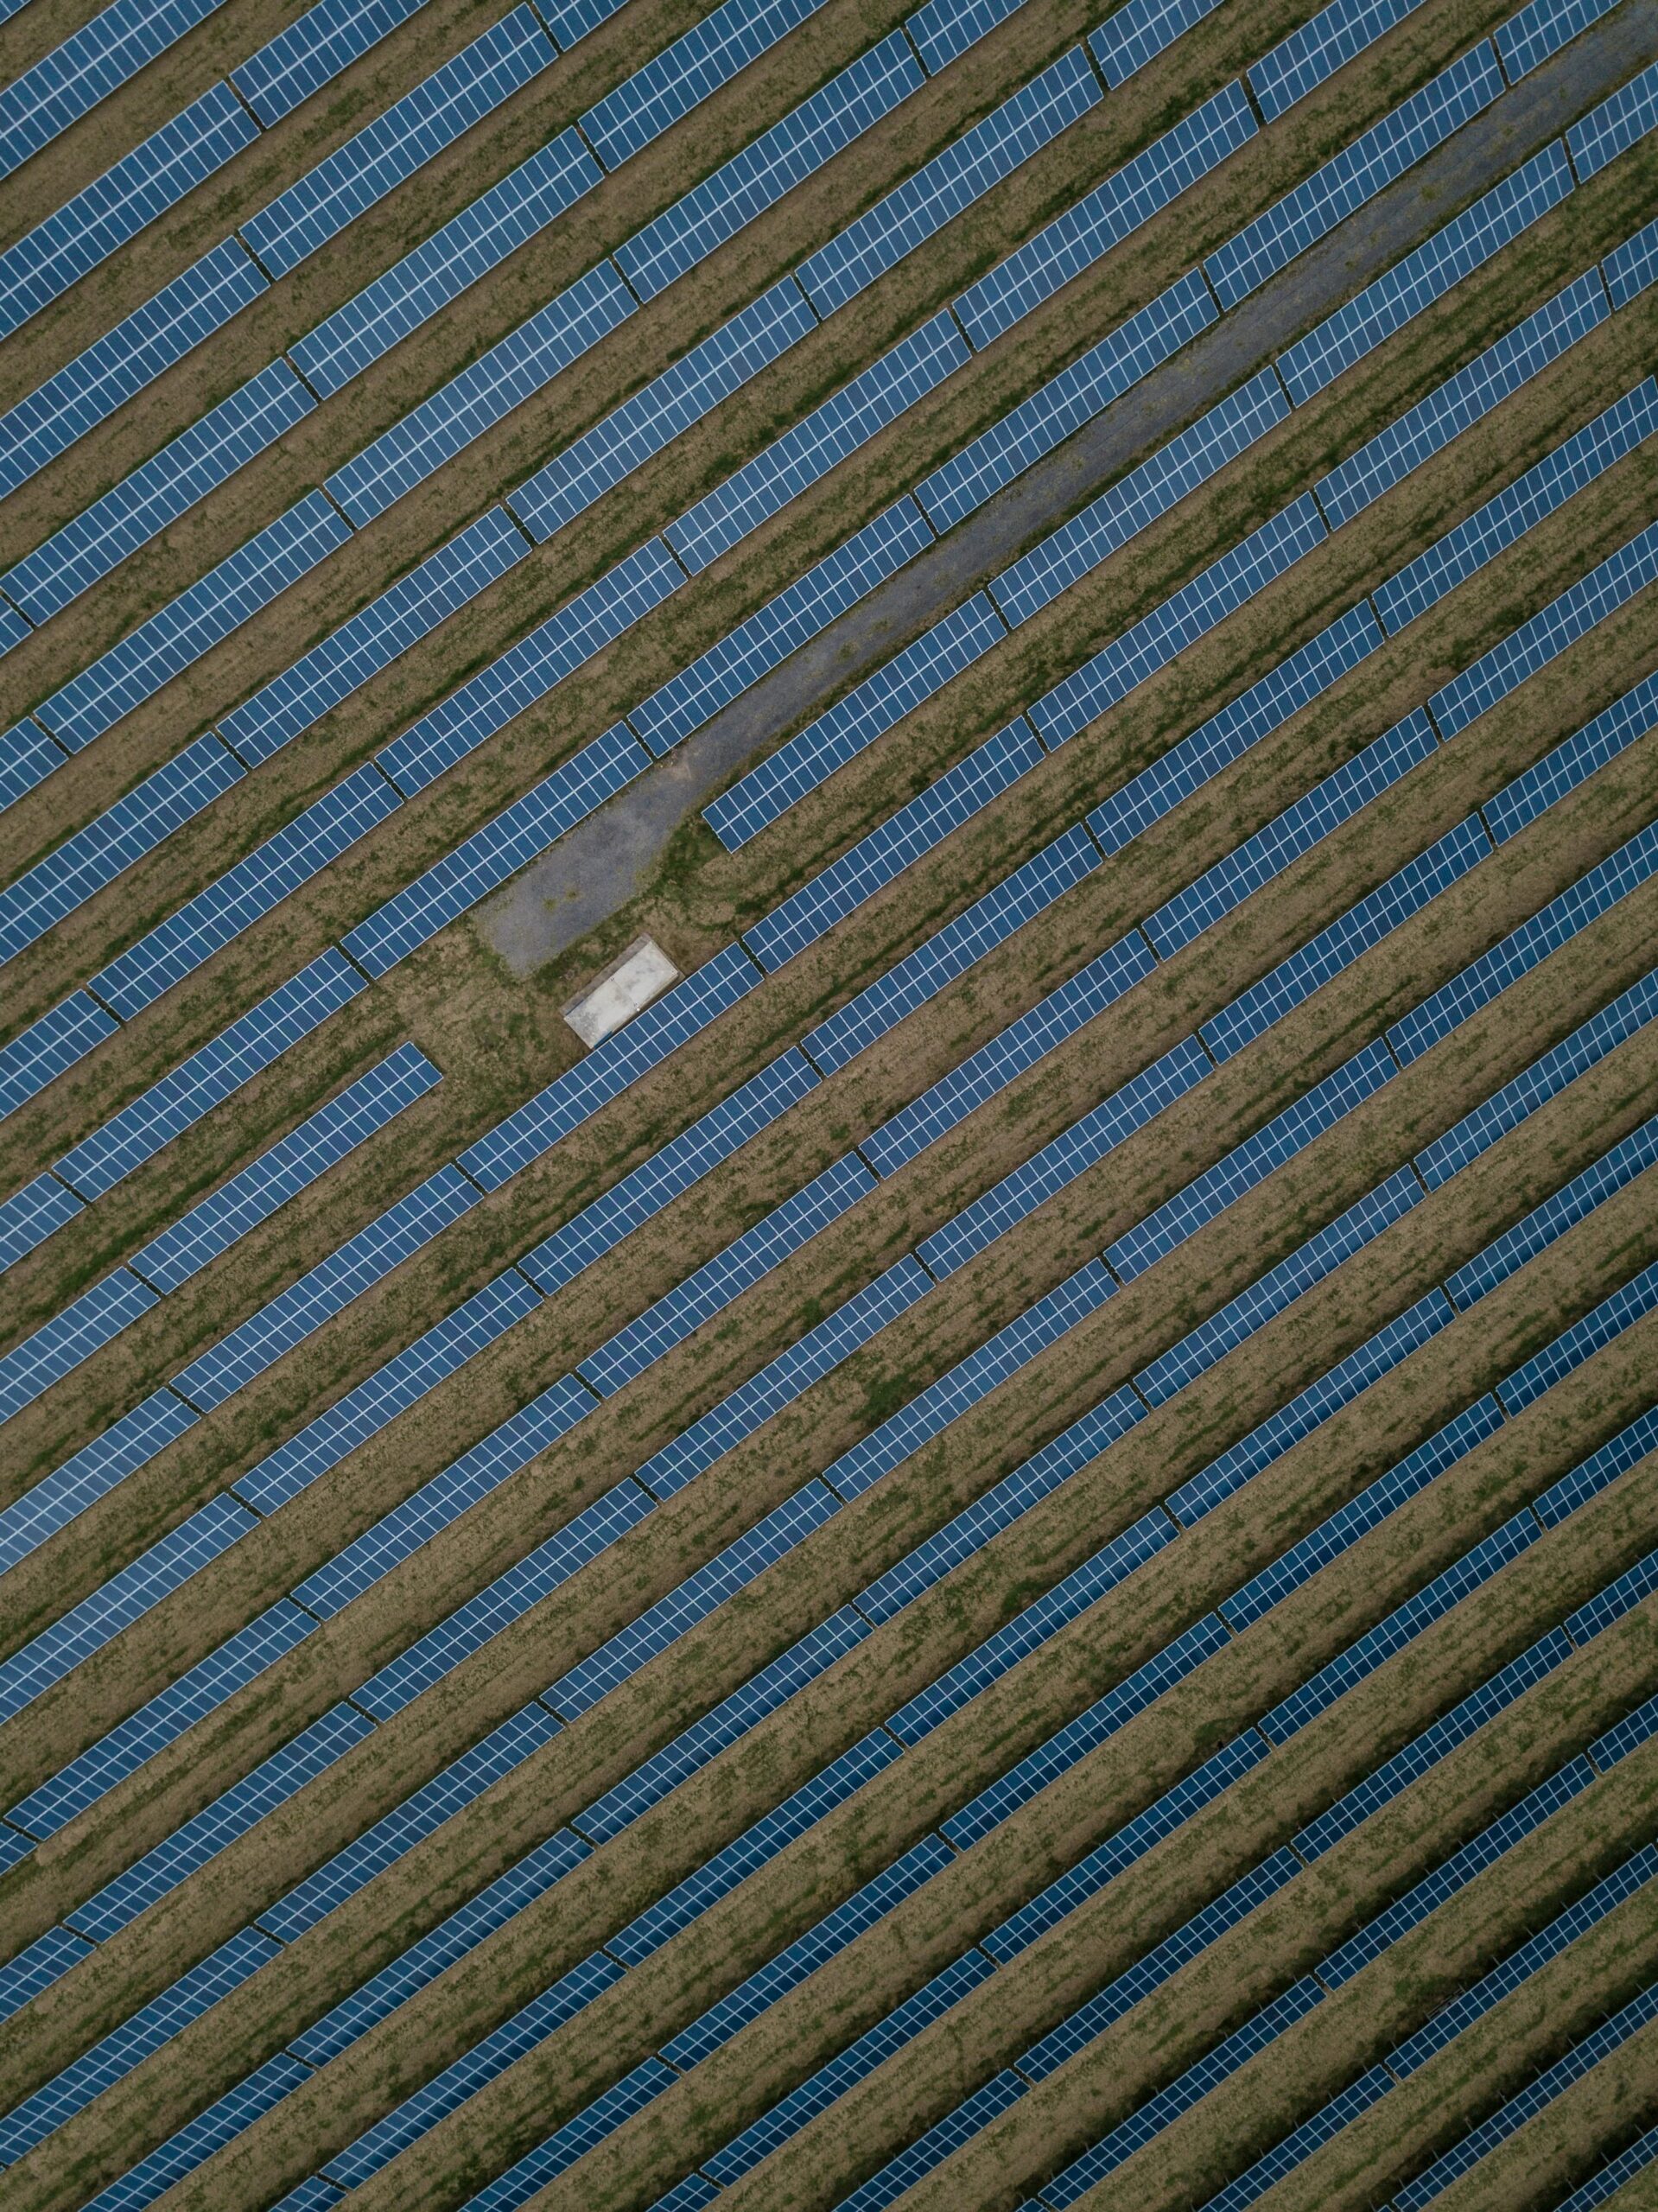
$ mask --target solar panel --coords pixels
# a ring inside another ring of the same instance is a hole
[[[0,1205],[0,1273],[13,1265],[83,1209],[82,1203],[49,1173],[41,1174]]]
[[[302,16],[230,73],[232,84],[263,125],[271,127],[417,11],[423,0],[316,0]]]
[[[624,1479],[422,1637],[353,1694],[354,1702],[379,1720],[390,1719],[525,1614],[640,1522],[655,1504],[631,1482]]]
[[[541,1157],[562,1138],[748,994],[761,980],[760,972],[735,944],[715,955],[629,1023],[595,1046],[586,1058],[488,1132],[461,1156],[461,1165],[486,1191],[495,1191],[524,1166]]]
[[[628,714],[631,724],[652,753],[658,758],[701,725],[933,542],[932,531],[912,501],[906,497],[885,510]]]
[[[1160,957],[1166,959],[1233,911],[1252,893],[1276,878],[1437,750],[1438,740],[1426,715],[1420,708],[1367,746],[1150,916],[1142,926]]]
[[[977,593],[887,661],[707,807],[702,817],[728,851],[735,851],[867,747],[1008,634],[989,599]]]
[[[1333,528],[1351,518],[1477,422],[1607,318],[1609,309],[1595,270],[1590,270],[1378,434],[1316,484],[1313,490]]]
[[[211,571],[134,630],[35,710],[38,718],[70,752],[79,751],[262,609],[351,537],[350,527],[321,492],[313,492],[245,543]]]
[[[873,1283],[859,1291],[657,1452],[638,1471],[636,1479],[658,1499],[671,1496],[841,1363],[932,1287],[932,1279],[907,1253]]]
[[[86,1056],[97,1044],[115,1033],[118,1026],[111,1016],[83,990],[76,990],[0,1048],[0,1113],[10,1113],[47,1086],[60,1073]]]
[[[508,495],[507,505],[533,540],[543,543],[817,327],[792,279],[781,280],[651,381]]]
[[[625,0],[561,0],[559,4],[549,4],[545,13],[546,22],[562,52],[569,50],[576,41],[613,16]]]
[[[637,2112],[670,2087],[677,2076],[657,2059],[651,2056],[639,2064],[506,2171],[468,2200],[474,2212],[514,2212],[554,2177],[566,2171]],[[689,2212],[693,2200],[687,2198],[671,2212]]]
[[[18,1953],[3,1968],[0,1968],[0,2019],[9,2018],[35,1995],[66,1974],[73,1965],[92,1954],[92,1946],[64,1928],[54,1926]]]
[[[1650,1409],[1626,1427],[1533,1501],[1532,1509],[1547,1529],[1559,1525],[1652,1452],[1658,1441],[1658,1409]]]
[[[796,1194],[776,1207],[580,1363],[577,1373],[600,1397],[609,1398],[774,1268],[875,1187],[875,1180],[855,1152],[844,1155]]]
[[[1604,1586],[1597,1595],[1567,1618],[1564,1625],[1569,1637],[1580,1647],[1627,1614],[1658,1586],[1658,1558],[1650,1553]]]
[[[308,2071],[284,2053],[267,2061],[88,2202],[86,2212],[142,2212],[175,2183],[195,2169],[308,2079]]]
[[[1610,2201],[1619,2189],[1643,2171],[1658,2156],[1658,2126],[1648,2130],[1561,2201],[1557,2212],[1587,2212]]]
[[[1117,1290],[1108,1272],[1097,1261],[1090,1261],[947,1370],[831,1464],[821,1479],[843,1499],[857,1497],[979,1404],[985,1397],[1098,1310]]]
[[[937,531],[941,532],[984,504],[996,491],[1035,463],[1217,319],[1217,310],[1199,272],[1191,271],[996,422],[918,486],[914,495]]]
[[[602,260],[403,416],[325,481],[330,499],[360,528],[533,396],[636,311],[637,303],[612,264]]]
[[[1613,306],[1621,308],[1658,280],[1658,218],[1612,251],[1601,264]]]
[[[1565,139],[1579,181],[1585,181],[1658,126],[1658,66],[1653,64],[1568,129]]]
[[[743,934],[744,946],[768,973],[775,972],[978,813],[1046,757],[1039,742],[1021,718],[991,737]]]
[[[549,1707],[567,1721],[576,1718],[668,1649],[721,1605],[811,1535],[841,1510],[841,1500],[815,1478],[761,1519],[555,1682],[542,1694]]]
[[[853,298],[1029,159],[1102,99],[1098,82],[1081,47],[1072,48],[799,264],[795,276],[819,315],[825,317]]]
[[[1386,2094],[1394,2083],[1385,2066],[1375,2066],[1331,2100],[1217,2193],[1205,2201],[1202,2212],[1244,2212],[1279,2180],[1297,2169],[1316,2151]]]
[[[53,1834],[249,1683],[315,1630],[315,1621],[284,1598],[219,1645],[65,1765],[8,1812],[7,1818],[41,1839]]]
[[[413,796],[502,728],[677,589],[685,578],[664,544],[651,538],[435,706],[374,758],[383,772],[407,796]]]
[[[102,815],[58,845],[41,861],[0,892],[0,959],[13,957],[162,842],[173,830],[194,817],[243,776],[243,769],[210,733],[143,780]]]
[[[1447,1279],[1446,1291],[1458,1306],[1464,1309],[1491,1291],[1658,1159],[1658,1128],[1648,1123],[1632,1132]]]
[[[241,307],[268,288],[268,281],[234,237],[213,248],[161,291],[0,416],[0,493],[15,489],[233,317]]]
[[[901,31],[893,31],[614,250],[613,258],[641,300],[652,298],[861,135],[925,81]]]
[[[168,1390],[162,1389],[112,1424],[110,1428],[0,1512],[0,1573],[15,1565],[111,1489],[129,1473],[145,1464],[199,1418]]]
[[[118,1268],[74,1300],[52,1319],[0,1357],[0,1421],[11,1418],[92,1356],[158,1301],[154,1290],[125,1268]]]
[[[165,0],[158,8],[152,0],[115,0],[19,75],[0,94],[0,176],[7,175],[215,10],[223,0]]]
[[[556,54],[530,8],[520,5],[495,24],[238,226],[240,235],[264,270],[274,277],[287,274],[552,63]]]
[[[860,1149],[880,1176],[888,1177],[1052,1051],[1151,972],[1155,959],[1138,932],[1134,931],[1091,961],[918,1097],[861,1141]]]
[[[1477,817],[1470,817],[1403,868],[1203,1025],[1200,1033],[1211,1056],[1223,1064],[1384,938],[1494,850]]]
[[[1497,844],[1506,842],[1553,804],[1658,724],[1658,674],[1648,677],[1483,804],[1482,812]]]
[[[687,568],[695,575],[865,443],[969,360],[969,350],[949,315],[939,315],[914,332],[782,435],[683,516],[665,526],[663,534]]]
[[[917,1007],[931,1000],[1100,865],[1098,849],[1078,823],[1027,861],[804,1037],[801,1046],[827,1074],[844,1065]]]
[[[1078,732],[1262,589],[1328,535],[1313,498],[1307,493],[1255,530],[1119,638],[1039,699],[1029,710],[1030,718],[1050,746],[1058,746]]]
[[[219,735],[250,766],[260,764],[379,672],[527,556],[526,542],[502,508],[490,510],[330,633],[327,638],[218,722]]]
[[[579,119],[583,134],[607,169],[613,171],[817,11],[824,0],[724,0],[724,3],[637,69]]]
[[[1248,70],[1249,86],[1267,121],[1271,123],[1414,11],[1421,0],[1333,0],[1271,49]]]
[[[1204,265],[1223,308],[1235,306],[1409,168],[1501,95],[1504,86],[1501,68],[1488,41],[1472,48],[1206,258]]]
[[[1658,429],[1658,380],[1648,377],[1547,455],[1401,569],[1376,587],[1371,598],[1390,634],[1394,634],[1611,467]]]
[[[0,658],[9,652],[33,634],[30,625],[16,609],[9,605],[0,605]]]
[[[0,336],[17,328],[215,172],[259,135],[257,128],[226,84],[217,83],[0,255]]]
[[[1560,143],[1554,140],[1279,356],[1276,365],[1295,404],[1305,403],[1535,222],[1574,188],[1571,170]]]
[[[920,55],[929,75],[937,75],[943,68],[1018,10],[1024,0],[925,0],[925,3],[905,21],[905,29]]]
[[[1220,0],[1128,0],[1126,4],[1112,11],[1106,22],[1089,35],[1089,44],[1109,86],[1115,90],[1220,4]]]
[[[1383,642],[1383,634],[1366,601],[1359,602],[1123,786],[1089,817],[1089,828],[1107,854],[1117,853],[1324,691]]]
[[[918,1256],[940,1281],[960,1268],[1002,1234],[1093,1166],[1213,1070],[1196,1038],[1185,1039],[1041,1148],[917,1246]]]
[[[13,2164],[201,2015],[276,1954],[277,1946],[255,1930],[245,1929],[181,1976],[13,2108],[0,2123],[0,2163]]]
[[[379,977],[536,857],[651,765],[651,761],[624,724],[616,724],[372,912],[340,940],[345,950],[371,976]]]
[[[171,1387],[202,1410],[212,1410],[386,1275],[478,1202],[481,1195],[455,1166],[441,1167],[172,1378]]]
[[[1290,410],[1271,368],[1261,372],[1137,466],[990,582],[988,588],[1009,626],[1015,629],[1128,542],[1286,416]]]
[[[1658,1266],[1645,1269],[1603,1301],[1496,1386],[1503,1405],[1512,1414],[1516,1413],[1615,1338],[1658,1302]]]
[[[514,169],[286,350],[310,386],[323,398],[331,396],[502,262],[518,247],[539,234],[599,181],[602,174],[575,130],[567,130]]]
[[[980,351],[1127,238],[1255,135],[1258,127],[1242,85],[1234,80],[1027,240],[951,304],[975,350]]]
[[[60,766],[68,755],[31,720],[26,719],[0,735],[0,810],[10,805]]]
[[[1495,29],[1493,39],[1510,82],[1516,82],[1609,11],[1616,0],[1533,0]]]
[[[207,1503],[0,1663],[0,1718],[9,1719],[34,1701],[136,1619],[143,1616],[257,1523],[234,1499],[220,1497]]]
[[[1629,1755],[1642,1744],[1651,1740],[1655,1727],[1658,1727],[1658,1700],[1648,1699],[1589,1746],[1589,1755],[1598,1770],[1604,1772]]]
[[[1029,2084],[1013,2069],[1005,2069],[937,2122],[842,2201],[841,2212],[881,2212],[1024,2095]]]

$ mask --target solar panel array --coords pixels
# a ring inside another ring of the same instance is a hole
[[[223,0],[168,0],[158,8],[138,0],[111,0],[111,3],[19,75],[0,95],[0,175],[9,175],[197,24],[213,14]]]

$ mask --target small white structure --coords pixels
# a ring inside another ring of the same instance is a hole
[[[589,1049],[626,1023],[677,978],[679,972],[653,938],[647,934],[637,938],[587,990],[563,1007],[562,1017]]]

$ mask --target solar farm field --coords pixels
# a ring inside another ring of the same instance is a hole
[[[1636,2212],[1658,2186],[1658,0],[0,0],[0,2202],[8,2212]]]

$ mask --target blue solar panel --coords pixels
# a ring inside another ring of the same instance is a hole
[[[1333,0],[1278,44],[1247,71],[1250,87],[1267,122],[1274,121],[1413,11],[1422,0]]]
[[[0,255],[0,336],[16,329],[177,202],[259,135],[257,126],[228,86],[219,82]]]
[[[142,2212],[176,2182],[194,2171],[310,2077],[307,2069],[284,2053],[267,2061],[88,2202],[86,2212]]]
[[[568,51],[575,42],[613,16],[625,0],[556,0],[556,4],[548,4],[543,16],[561,51]]]
[[[1642,681],[1482,805],[1482,813],[1497,844],[1504,843],[1557,801],[1658,724],[1658,673]]]
[[[640,298],[648,301],[874,124],[925,81],[902,32],[896,30],[835,76],[830,81],[614,250],[613,257]]]
[[[1390,635],[1397,632],[1644,441],[1658,426],[1658,379],[1648,378],[1530,468],[1401,569],[1376,587],[1371,597]]]
[[[736,945],[716,954],[492,1129],[461,1156],[461,1166],[488,1192],[497,1189],[526,1165],[544,1154],[561,1139],[758,986],[761,973]]]
[[[934,75],[1018,10],[1024,0],[924,0],[924,4],[905,20],[905,28],[920,55],[929,75]]]
[[[48,1173],[41,1174],[0,1204],[0,1273],[34,1249],[82,1209],[82,1202]]]
[[[377,674],[528,555],[524,539],[502,508],[492,508],[334,631],[327,638],[218,722],[219,734],[248,765],[258,765]]]
[[[931,1276],[910,1255],[905,1255],[896,1264],[818,1323],[743,1384],[657,1452],[638,1471],[635,1478],[658,1498],[670,1496],[756,1430],[822,1376],[835,1369],[934,1286]]]
[[[81,1364],[157,1302],[156,1293],[128,1269],[120,1267],[73,1300],[71,1304],[0,1357],[0,1422],[10,1419]]]
[[[1452,737],[1625,603],[1658,575],[1658,525],[1655,524],[1621,547],[1431,697],[1427,705],[1444,734]]]
[[[0,2164],[11,2164],[173,2037],[276,1955],[278,1946],[253,1929],[242,1930],[132,2014],[68,2066],[12,2108],[0,2123]]]
[[[602,173],[573,129],[561,133],[286,350],[308,385],[323,397],[330,397],[507,257],[517,247],[539,234],[599,181]]]
[[[1196,1039],[1186,1039],[1039,1150],[918,1245],[918,1255],[940,1281],[960,1268],[1007,1230],[1077,1179],[1211,1071],[1211,1064]]]
[[[210,1501],[0,1663],[0,1718],[11,1718],[168,1595],[257,1523],[234,1499],[222,1497]]]
[[[1658,1159],[1658,1128],[1650,1122],[1634,1131],[1445,1280],[1447,1293],[1464,1310],[1491,1291]]]
[[[1255,530],[1118,639],[1039,699],[1029,710],[1031,719],[1051,747],[1070,739],[1267,585],[1328,535],[1315,502],[1309,493]]]
[[[48,1986],[83,1958],[92,1956],[93,1947],[66,1929],[54,1926],[21,1951],[0,1971],[0,2021],[8,2018],[42,1989]]]
[[[1502,73],[1490,44],[1476,45],[1205,259],[1204,267],[1223,308],[1234,306],[1417,162],[1502,93]]]
[[[245,771],[210,733],[149,776],[95,820],[62,842],[48,856],[0,892],[0,959],[12,957],[122,874],[240,779]]]
[[[1108,855],[1117,853],[1325,690],[1383,643],[1383,634],[1366,601],[1361,601],[1132,779],[1089,817],[1089,828]]]
[[[264,607],[351,537],[350,527],[321,492],[313,492],[128,635],[36,709],[38,718],[71,752],[79,751]]]
[[[1550,1387],[1614,1339],[1658,1302],[1658,1265],[1646,1269],[1600,1303],[1498,1385],[1498,1395],[1509,1413],[1518,1413]]]
[[[852,299],[1051,141],[1102,99],[1099,85],[1081,47],[1064,54],[802,263],[795,274],[819,315],[826,316]]]
[[[433,709],[375,757],[380,768],[408,796],[413,796],[486,741],[677,588],[685,578],[662,541],[652,538],[626,558]]]
[[[820,1528],[841,1509],[841,1500],[815,1479],[762,1518],[543,1692],[544,1702],[565,1720],[576,1718],[686,1635],[695,1625]]]
[[[1295,404],[1303,404],[1531,226],[1574,188],[1571,171],[1560,141],[1550,143],[1278,357],[1277,367]]]
[[[1509,80],[1513,83],[1547,60],[1610,10],[1617,0],[1529,0],[1529,3],[1497,27],[1492,36]]]
[[[7,175],[223,4],[223,0],[167,0],[158,8],[153,0],[116,0],[19,75],[0,94],[0,176]]]
[[[1586,181],[1615,158],[1658,127],[1658,63],[1636,76],[1567,130],[1566,142],[1579,181]]]
[[[1438,740],[1428,717],[1420,708],[1366,747],[1149,917],[1142,926],[1160,957],[1166,959],[1236,908],[1245,899],[1285,871],[1437,750]]]
[[[664,535],[688,569],[695,575],[868,441],[969,359],[969,351],[950,315],[939,315],[906,338],[782,435],[681,518],[664,527]]]
[[[1186,31],[1210,14],[1221,0],[1128,0],[1126,4],[1112,11],[1106,22],[1090,35],[1089,42],[1109,86],[1115,90]]]
[[[316,3],[232,72],[232,83],[262,124],[270,128],[416,13],[424,0],[316,0]]]
[[[1625,1616],[1658,1587],[1658,1554],[1649,1554],[1604,1587],[1594,1598],[1566,1619],[1565,1630],[1579,1647]]]
[[[884,511],[630,713],[628,720],[653,754],[660,757],[914,556],[933,542],[932,532],[913,502],[905,497]]]
[[[636,311],[637,302],[611,264],[602,260],[418,404],[326,480],[328,497],[359,527],[380,513],[528,399]]]
[[[520,6],[494,25],[238,227],[262,268],[275,277],[288,273],[552,63],[556,54],[530,9]]]
[[[1547,1529],[1558,1525],[1658,1447],[1658,1408],[1637,1418],[1533,1501],[1533,1510]]]
[[[31,1834],[44,1838],[56,1832],[244,1688],[315,1630],[315,1620],[283,1598],[207,1655],[9,1810],[7,1817]]]
[[[606,168],[613,171],[814,14],[825,0],[724,0],[724,3],[635,71],[580,118],[581,128]]]
[[[144,1465],[199,1418],[171,1392],[164,1389],[156,1392],[0,1512],[0,1572],[3,1572],[40,1546],[137,1468]]]
[[[1278,2181],[1296,2170],[1315,2152],[1381,2099],[1395,2083],[1385,2066],[1376,2065],[1335,2096],[1218,2192],[1204,2201],[1201,2212],[1245,2212]]]
[[[653,2056],[645,2060],[503,2174],[468,2200],[469,2212],[513,2212],[677,2080],[675,2071]],[[692,2202],[706,2201],[684,2198],[671,2212],[691,2212]]]
[[[618,723],[372,912],[340,940],[343,947],[358,965],[377,979],[546,849],[651,764],[625,725]]]
[[[218,1406],[422,1248],[480,1200],[480,1193],[456,1166],[439,1169],[175,1376],[170,1386],[204,1411]]]
[[[1020,2074],[1009,2068],[994,2076],[842,2200],[837,2212],[880,2212],[938,2166],[943,2161],[1024,2096],[1029,2085]]]
[[[736,851],[841,766],[848,762],[1007,634],[990,601],[980,593],[950,613],[865,679],[705,809],[703,817],[727,851]]]
[[[1155,960],[1136,931],[1098,956],[964,1060],[913,1103],[876,1128],[859,1147],[879,1175],[887,1177],[1057,1047],[1151,972]]]
[[[27,718],[0,735],[0,810],[10,805],[59,767],[68,755],[33,721]]]
[[[797,1050],[790,1048],[601,1194],[519,1262],[523,1272],[548,1296],[565,1286],[645,1222],[723,1162],[817,1085],[821,1079]]]
[[[984,504],[994,493],[1048,453],[1217,319],[1217,310],[1199,272],[1191,271],[1004,416],[918,486],[914,496],[940,533]]]
[[[0,1049],[0,1114],[10,1113],[47,1086],[56,1076],[86,1056],[98,1042],[116,1033],[119,1024],[83,990],[76,990]]]
[[[874,1178],[854,1151],[842,1157],[801,1191],[776,1207],[580,1363],[577,1373],[600,1397],[610,1397],[794,1253],[876,1186]]]
[[[236,238],[224,240],[0,418],[0,493],[16,488],[233,317],[239,308],[268,288],[268,282]]]
[[[1658,280],[1658,218],[1608,254],[1601,266],[1614,308],[1623,308]]]
[[[1611,2200],[1617,2192],[1658,2158],[1658,2126],[1645,2133],[1561,2201],[1557,2212],[1590,2212]]]
[[[1069,830],[930,938],[803,1039],[803,1048],[827,1074],[844,1065],[917,1007],[931,999],[1100,865],[1100,854],[1080,823]]]
[[[1234,80],[1038,232],[953,302],[953,309],[975,349],[981,350],[1204,176],[1255,134],[1258,127],[1242,85]]]
[[[988,588],[1006,620],[1016,629],[1261,437],[1290,412],[1280,385],[1271,368],[1265,369],[1167,442],[992,581]]]
[[[1335,976],[1344,970],[1495,849],[1477,817],[1470,817],[1404,867],[1203,1025],[1200,1034],[1217,1061],[1227,1061]]]
[[[1644,1744],[1650,1741],[1658,1726],[1658,1699],[1648,1699],[1591,1745],[1588,1754],[1597,1770],[1604,1773]]]
[[[808,882],[804,887],[744,932],[745,947],[769,974],[782,967],[972,818],[1045,757],[1038,740],[1021,719],[993,736]]]
[[[1403,1065],[1421,1056],[1521,976],[1524,976],[1649,878],[1658,865],[1658,823],[1654,823],[1617,849],[1426,1000],[1388,1032],[1388,1044]]]
[[[507,505],[532,538],[542,543],[804,337],[817,324],[791,279],[785,277],[652,379],[508,495]]]

